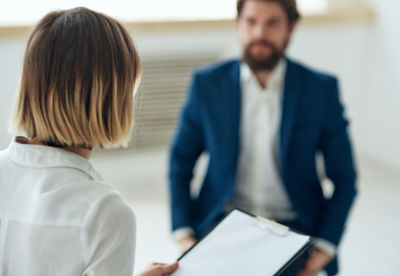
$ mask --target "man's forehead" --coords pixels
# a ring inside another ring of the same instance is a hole
[[[245,0],[241,13],[241,15],[248,16],[253,16],[255,15],[268,17],[273,16],[279,17],[284,16],[286,15],[284,9],[280,3],[274,1],[252,0],[247,0],[246,2]]]

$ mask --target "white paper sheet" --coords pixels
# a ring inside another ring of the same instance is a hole
[[[311,237],[283,229],[272,222],[258,219],[238,210],[233,210],[222,222],[180,260],[179,269],[171,275],[176,276],[220,276],[224,275],[237,276],[262,276],[273,275],[293,257],[309,240]]]

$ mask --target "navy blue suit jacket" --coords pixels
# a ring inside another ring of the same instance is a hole
[[[348,123],[343,114],[343,108],[340,102],[337,81],[334,77],[313,71],[288,59],[282,103],[282,115],[279,133],[279,165],[281,177],[292,206],[307,234],[325,239],[337,245],[341,238],[349,211],[356,193],[355,181],[356,175],[347,128]],[[171,148],[169,174],[173,229],[188,226],[193,228],[197,237],[204,235],[221,215],[232,198],[235,189],[238,158],[240,151],[240,139],[239,135],[241,111],[240,60],[232,60],[199,70],[194,74]],[[193,174],[193,169],[199,156],[203,152],[209,153],[209,164],[203,184],[197,197],[190,197],[190,184]],[[331,198],[324,198],[316,168],[316,153],[322,153],[327,177],[333,182],[335,189]]]

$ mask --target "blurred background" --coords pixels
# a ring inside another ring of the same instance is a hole
[[[168,189],[167,185],[168,147],[192,71],[196,68],[225,58],[236,57],[241,53],[235,30],[235,0],[202,0],[104,1],[74,1],[20,0],[3,2],[0,14],[0,149],[5,148],[13,137],[8,133],[8,121],[18,84],[27,37],[34,23],[50,10],[85,6],[112,16],[122,21],[131,33],[142,58],[143,68],[143,81],[136,96],[135,111],[135,123],[132,140],[127,150],[95,151],[92,161],[108,182],[116,185],[135,210],[138,223],[136,268],[141,269],[150,261],[170,261],[178,257],[180,253],[169,233]],[[342,96],[350,123],[350,130],[353,140],[359,172],[359,195],[354,206],[341,247],[341,275],[399,275],[400,260],[397,254],[400,243],[400,149],[399,145],[400,137],[400,0],[298,0],[303,16],[288,51],[289,56],[313,67],[339,76]],[[203,156],[197,164],[194,186],[198,185],[207,162],[207,156]]]

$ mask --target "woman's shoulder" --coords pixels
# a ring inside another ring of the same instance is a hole
[[[119,221],[126,223],[130,222],[128,221],[134,222],[134,214],[132,209],[126,200],[119,192],[116,188],[107,183],[98,181],[91,181],[90,185],[95,186],[91,188],[96,191],[91,194],[84,220],[89,221],[94,218],[112,221],[116,223]]]
[[[62,181],[57,185],[46,191],[42,191],[39,196],[41,204],[38,207],[43,211],[39,211],[44,217],[53,218],[63,218],[64,221],[71,226],[76,226],[81,227],[84,223],[93,218],[106,220],[111,217],[134,220],[133,212],[129,205],[124,198],[115,187],[103,181],[81,178],[76,178]]]
[[[92,211],[99,212],[105,212],[108,214],[112,214],[114,213],[120,216],[123,215],[134,216],[131,208],[124,197],[121,194],[114,186],[106,182],[97,180],[89,180],[91,181],[86,181],[85,186],[86,187],[81,190],[85,191],[82,196],[82,199],[85,200],[90,207],[88,208],[88,212]]]

